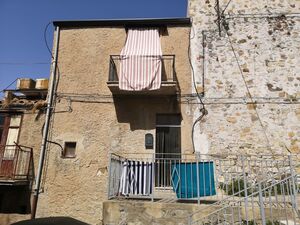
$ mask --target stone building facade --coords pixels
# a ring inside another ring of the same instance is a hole
[[[199,123],[197,129],[197,151],[204,153],[225,153],[278,154],[299,153],[300,110],[299,103],[300,92],[299,61],[300,38],[299,34],[300,24],[299,12],[300,8],[299,1],[258,1],[254,2],[234,0],[230,1],[224,0],[217,1],[209,0],[204,1],[196,0],[189,0],[188,13],[193,21],[191,36],[191,55],[198,92],[202,94],[204,103],[208,113]],[[199,112],[194,118],[198,118]]]
[[[183,19],[127,20],[107,21],[69,21],[54,22],[55,27],[59,27],[58,58],[57,63],[59,79],[56,92],[55,111],[52,117],[49,139],[63,146],[63,151],[58,145],[51,145],[47,152],[44,174],[45,179],[42,188],[38,205],[37,217],[67,215],[92,224],[102,224],[103,203],[107,199],[109,153],[122,153],[145,154],[154,153],[157,127],[157,119],[159,115],[176,116],[180,121],[179,146],[180,152],[192,152],[191,131],[193,116],[189,105],[181,103],[180,95],[191,93],[191,76],[188,55],[190,20],[185,18]],[[172,55],[173,66],[169,67],[165,66],[166,73],[174,73],[174,78],[167,79],[158,91],[126,92],[120,92],[116,83],[108,81],[111,70],[111,56],[120,54],[126,39],[126,30],[131,27],[141,27],[159,27],[162,55]],[[148,150],[145,146],[145,134],[151,134],[154,138],[154,146]],[[64,152],[70,143],[73,148],[69,153]]]

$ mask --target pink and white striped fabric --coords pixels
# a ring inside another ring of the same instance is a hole
[[[162,52],[160,43],[159,32],[158,28],[134,28],[128,30],[127,39],[124,47],[121,52],[120,63],[119,88],[122,90],[134,91],[149,90],[155,90],[160,88],[161,84]]]

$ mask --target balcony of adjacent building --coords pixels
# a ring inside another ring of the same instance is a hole
[[[33,179],[33,152],[32,148],[15,144],[16,145],[8,145],[0,146],[0,186],[7,185],[29,185]]]
[[[149,90],[133,91],[121,90],[119,87],[120,70],[121,56],[119,55],[111,55],[110,57],[109,76],[107,84],[109,88],[113,95],[147,95],[153,96],[158,95],[160,96],[165,95],[169,96],[170,95],[176,95],[180,90],[176,75],[175,66],[175,55],[163,55],[161,58],[161,85],[159,89],[155,90]]]

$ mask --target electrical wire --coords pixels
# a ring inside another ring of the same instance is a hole
[[[80,94],[76,93],[68,93],[58,92],[57,95],[61,98],[72,98],[79,97],[84,99],[88,99],[93,98],[93,99],[104,98],[108,99],[119,98],[124,98],[121,96],[114,96],[110,94],[89,93],[84,93]],[[233,100],[231,99],[240,100],[245,100],[245,96],[241,96],[239,97],[207,97],[204,99],[209,100]],[[280,97],[275,97],[255,96],[257,97],[253,97],[253,99],[272,100],[283,100],[287,101],[291,99]],[[179,98],[197,98],[197,96],[193,94],[180,94]],[[145,96],[140,96],[132,95],[133,98],[145,98]],[[169,95],[161,95],[159,96],[165,97],[169,97]],[[152,97],[156,99],[157,99],[157,96],[153,95]],[[296,100],[300,100],[300,98],[293,98]],[[127,95],[126,98],[130,97],[130,95]],[[147,96],[147,98],[151,97],[152,96]]]
[[[300,103],[300,102],[255,102],[255,104],[266,105],[299,105]],[[251,103],[239,102],[207,102],[204,104],[209,105],[242,105],[249,104]],[[188,104],[195,105],[199,105],[199,103],[191,102],[187,100],[185,101],[180,101],[181,104]]]
[[[25,63],[21,62],[23,63],[6,62],[0,62],[0,65],[27,65],[25,64],[30,65],[28,64],[35,65],[48,65],[51,63],[37,62],[29,63]],[[46,37],[47,31],[47,30],[49,26],[52,22],[53,21],[49,22],[45,27],[44,32],[44,39],[47,49],[48,50],[50,54],[52,59],[54,59],[53,55],[48,44],[47,39],[47,35]],[[15,83],[18,78],[17,78],[5,88],[0,91],[3,92],[13,84]]]
[[[39,64],[42,65],[46,64],[49,65],[50,63],[39,62],[27,63],[23,62],[19,63],[9,62],[0,62],[0,65],[24,65],[28,64],[35,65]],[[50,54],[52,60],[53,58],[54,60],[54,57],[52,53],[48,44],[47,36],[47,32],[48,28],[52,22],[53,21],[49,22],[45,27],[44,32],[44,41],[47,49]],[[17,78],[5,88],[0,91],[3,92],[7,89],[13,84],[17,81],[18,78]],[[59,68],[58,70],[58,75],[59,73]]]
[[[45,27],[44,32],[44,41],[47,49],[50,55],[52,60],[54,60],[54,57],[50,47],[48,43],[47,36],[47,31],[49,27],[52,23],[54,21],[50,21]],[[55,85],[54,91],[54,95],[57,96],[58,85],[60,80],[60,70],[58,64],[58,62],[56,62],[57,74],[56,81],[54,81]],[[54,78],[55,77],[51,78],[54,79]],[[55,69],[54,67],[53,69]]]
[[[300,13],[291,13],[284,12],[280,13],[276,13],[266,14],[261,13],[247,14],[226,14],[226,19],[244,18],[254,18],[260,19],[260,18],[264,19],[267,18],[271,19],[280,17],[284,16],[285,17],[294,18],[298,18],[300,17]]]
[[[51,56],[52,59],[54,59],[54,57],[50,48],[48,44],[47,37],[47,32],[48,28],[50,25],[51,23],[52,25],[52,21],[51,21],[45,26],[44,33],[44,39],[46,47],[48,51]]]
[[[48,143],[54,144],[60,147],[61,151],[62,154],[64,150],[62,146],[62,145],[57,142],[47,140]]]
[[[189,38],[188,55],[189,63],[191,68],[193,80],[193,85],[196,92],[198,98],[201,104],[203,109],[205,109],[205,106],[202,100],[202,97],[199,92],[197,88],[196,80],[195,75],[195,73],[193,65],[191,58],[191,39],[193,39],[195,35],[192,37],[191,38],[191,33],[192,27],[189,32]],[[202,82],[204,82],[203,80]]]
[[[228,38],[229,43],[234,56],[236,62],[238,66],[239,70],[248,94],[252,104],[253,104],[253,109],[254,109],[257,116],[260,124],[262,128],[264,135],[267,141],[267,143],[270,149],[271,149],[270,141],[267,134],[264,126],[257,110],[255,106],[256,103],[255,102],[253,99],[252,95],[248,86],[244,75],[240,64],[236,53],[233,46],[230,36],[228,33],[227,29],[226,31],[226,34]]]
[[[225,7],[221,13],[221,15],[224,15],[224,13],[227,8],[231,2],[231,0],[229,0]]]
[[[45,27],[44,32],[44,41],[47,49],[50,55],[52,60],[54,60],[54,57],[50,47],[48,43],[47,36],[47,31],[50,25],[54,21],[50,21]],[[60,80],[60,70],[58,64],[58,62],[56,62],[57,74],[57,80],[53,82],[55,83],[54,94],[57,96],[58,85]],[[54,79],[54,78],[55,77],[51,78]]]
[[[192,26],[189,32],[189,38],[188,55],[189,63],[191,68],[193,81],[193,85],[200,103],[201,104],[201,108],[200,110],[201,114],[194,122],[192,126],[192,131],[191,135],[192,141],[193,151],[195,154],[195,142],[194,138],[195,128],[196,124],[201,121],[203,117],[207,114],[207,111],[203,102],[202,97],[198,91],[196,83],[195,71],[194,70],[193,64],[191,58],[191,41],[195,36],[195,31],[194,33],[193,31],[194,35],[192,36],[191,37],[191,33],[193,29],[193,20],[192,22]],[[205,80],[201,81],[204,82],[204,81]]]
[[[48,44],[47,36],[47,32],[48,28],[52,22],[51,20],[45,27],[44,32],[44,41],[47,49],[51,57],[52,64],[52,68],[55,64],[55,67],[51,69],[54,71],[52,79],[54,79],[53,82],[53,83],[55,86],[53,92],[54,97],[53,100],[51,107],[50,114],[49,113],[50,118],[50,120],[55,111],[55,98],[57,94],[58,82],[59,82],[60,74],[59,68],[58,66],[58,62],[52,61],[55,60],[54,56]],[[44,169],[45,170],[42,176],[41,187],[45,186],[46,179],[45,178],[47,173],[48,165],[50,154],[48,154],[46,153]],[[59,145],[58,143],[48,140],[49,136],[49,134],[46,141],[46,143],[51,143]],[[50,148],[50,147],[48,144],[47,149],[48,152]],[[57,75],[56,77],[55,70],[56,68],[57,70]],[[57,38],[59,38],[59,35],[57,35]],[[58,46],[54,46],[57,48],[58,48]],[[51,125],[51,120],[50,122],[50,127]],[[50,134],[51,136],[51,132],[49,132]],[[63,147],[61,146],[60,146],[61,148]],[[56,78],[57,76],[57,80]],[[54,105],[53,103],[54,101]]]
[[[16,82],[19,78],[17,78],[12,82],[5,88],[0,91],[3,92]]]

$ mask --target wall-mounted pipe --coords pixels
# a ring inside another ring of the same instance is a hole
[[[47,103],[47,107],[45,121],[45,125],[44,125],[42,141],[39,161],[37,174],[35,184],[32,208],[31,218],[34,219],[36,215],[37,206],[40,188],[41,181],[43,170],[44,163],[47,146],[47,142],[49,130],[50,121],[52,112],[53,101],[55,92],[56,80],[57,62],[58,50],[59,36],[60,30],[58,26],[56,27],[55,46],[53,61],[53,64],[51,76],[51,81]]]

